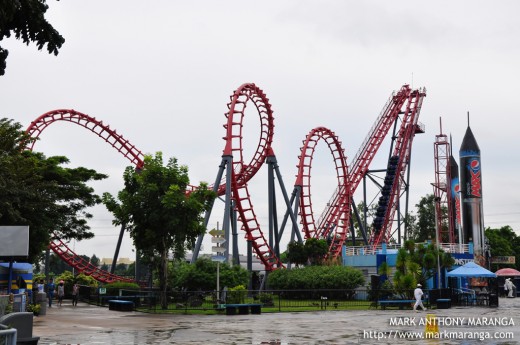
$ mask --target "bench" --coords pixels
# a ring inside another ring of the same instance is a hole
[[[41,337],[33,337],[33,318],[34,316],[32,312],[14,312],[0,317],[0,324],[13,328],[17,329],[17,344],[21,345],[32,344],[37,344],[40,338]]]
[[[380,305],[382,310],[385,310],[387,306],[397,306],[400,308],[398,309],[403,309],[403,307],[407,305],[411,305],[415,303],[417,301],[415,300],[378,300],[378,304]]]
[[[437,309],[447,309],[451,308],[451,299],[437,299],[436,302]]]
[[[136,295],[118,296],[114,296],[104,295],[99,297],[100,300],[102,305],[106,305],[104,304],[107,303],[111,300],[120,300],[131,301],[133,302],[135,306],[139,307],[141,303],[141,298],[146,298],[151,296],[143,295]]]
[[[122,300],[109,300],[108,302],[109,306],[109,310],[124,311],[133,311],[134,309],[134,302],[130,301]]]
[[[261,310],[262,304],[226,304],[225,307],[226,311],[226,315],[236,315],[238,310],[238,314],[243,315],[247,315],[250,311],[252,315],[253,314],[261,314]]]

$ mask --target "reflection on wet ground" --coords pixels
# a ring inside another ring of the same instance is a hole
[[[48,310],[46,315],[35,318],[34,335],[40,337],[40,345],[83,344],[251,344],[280,345],[321,344],[325,345],[344,344],[400,344],[404,343],[437,345],[444,344],[520,344],[520,299],[501,299],[499,308],[471,307],[444,309],[417,313],[407,310],[375,310],[310,312],[251,315],[158,315],[127,312],[110,311],[105,308],[83,305],[73,308],[69,305]],[[439,334],[444,334],[444,339],[417,339],[418,336],[424,336],[426,329],[424,325],[419,325],[419,321],[426,319],[427,314],[446,319],[465,318],[466,322],[456,325],[442,325],[438,327]],[[469,325],[467,321],[470,318],[506,318],[513,321],[514,325]],[[415,324],[403,325],[395,320],[415,320]]]

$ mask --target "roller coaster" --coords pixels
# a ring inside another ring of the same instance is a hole
[[[274,128],[273,112],[266,94],[252,82],[241,85],[231,96],[224,126],[226,133],[222,159],[214,184],[210,186],[224,202],[223,226],[227,258],[232,245],[233,260],[238,260],[238,223],[244,233],[248,246],[248,257],[254,252],[268,271],[283,267],[280,257],[280,242],[287,224],[291,222],[291,240],[302,241],[309,238],[327,239],[329,246],[329,257],[335,258],[341,255],[342,248],[349,240],[356,241],[356,235],[352,222],[352,214],[359,216],[352,197],[360,184],[370,172],[369,167],[387,135],[393,127],[391,146],[384,182],[380,187],[380,193],[376,214],[371,225],[367,225],[366,206],[364,222],[358,221],[365,244],[375,248],[382,243],[390,241],[400,225],[399,199],[408,191],[412,143],[416,133],[423,133],[423,128],[417,123],[426,92],[425,88],[413,89],[404,84],[399,91],[392,93],[351,163],[347,165],[347,157],[338,136],[328,128],[318,127],[311,130],[306,136],[298,158],[297,172],[292,195],[287,194],[278,166],[273,146]],[[45,113],[32,122],[26,131],[32,138],[38,138],[50,124],[60,121],[67,121],[86,128],[109,144],[139,169],[145,168],[142,152],[121,135],[107,125],[93,117],[70,109],[59,109]],[[312,203],[311,170],[315,151],[319,142],[325,142],[332,155],[336,172],[337,187],[320,216],[316,218]],[[92,265],[75,253],[60,238],[54,238],[49,246],[52,251],[73,268],[102,282],[129,281]],[[252,203],[249,183],[264,165],[268,165],[269,229],[267,239],[262,230]],[[252,158],[247,162],[244,157],[243,132],[243,121],[248,107],[257,112],[260,119],[260,138]],[[286,208],[280,227],[278,221],[275,181],[279,183]],[[197,260],[204,236],[199,236],[193,252],[193,260]],[[206,228],[211,214],[211,209],[205,217]],[[35,140],[25,149],[34,150]]]

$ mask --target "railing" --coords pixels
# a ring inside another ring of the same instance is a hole
[[[0,344],[3,345],[16,345],[17,343],[17,330],[14,328],[8,328],[7,326],[0,324]]]
[[[198,313],[202,312],[214,314],[224,311],[226,304],[261,304],[262,312],[296,312],[328,310],[361,310],[378,309],[380,300],[391,301],[414,300],[414,289],[400,290],[372,289],[364,287],[355,289],[327,289],[304,290],[224,291],[219,292],[213,291],[171,291],[166,294],[166,309],[161,308],[161,292],[157,290],[119,290],[115,295],[91,295],[87,301],[83,295],[83,301],[102,306],[108,307],[108,300],[125,300],[134,302],[134,309],[139,312],[154,313]],[[423,302],[427,305],[435,305],[438,298],[450,299],[454,305],[477,305],[468,303],[459,296],[467,295],[459,289],[424,289]],[[489,286],[491,294],[497,294],[496,288]]]
[[[374,255],[382,252],[383,248],[381,245],[375,247],[369,246],[352,246],[346,247],[346,256],[369,255]],[[445,243],[438,244],[441,249],[447,253],[469,253],[469,244]],[[386,244],[386,250],[393,250],[402,248],[402,244]],[[431,244],[427,242],[422,244],[424,245]]]
[[[156,290],[120,290],[118,294],[112,295],[91,295],[87,302],[101,306],[108,306],[108,301],[115,299],[133,301],[136,310],[144,312],[179,312],[184,313],[195,310],[212,311],[222,310],[226,304],[254,303],[263,305],[262,312],[303,311],[308,311],[330,309],[334,310],[357,309],[370,306],[367,289],[318,290],[279,290],[251,291],[244,290],[240,291],[223,291],[219,294],[215,291],[174,291],[166,294],[167,308],[163,310],[161,304],[161,293]]]

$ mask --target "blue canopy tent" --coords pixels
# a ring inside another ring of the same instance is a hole
[[[446,274],[447,277],[476,277],[495,278],[496,274],[488,270],[473,262],[469,262],[464,265],[457,268],[451,271]]]
[[[492,298],[488,291],[476,291],[472,289],[460,287],[462,288],[456,289],[458,297],[459,303],[462,302],[466,305],[472,305],[476,304],[479,305],[498,306],[498,299]],[[496,274],[482,267],[474,262],[469,262],[445,274],[448,277],[467,278],[496,278]],[[496,294],[493,295],[496,297]]]

